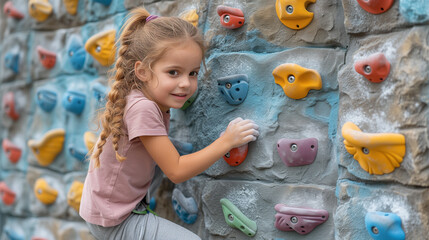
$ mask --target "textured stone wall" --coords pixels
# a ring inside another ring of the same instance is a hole
[[[84,182],[88,164],[72,154],[87,151],[83,134],[97,130],[93,120],[103,101],[96,96],[98,83],[107,88],[108,69],[86,52],[82,69],[73,68],[69,47],[74,42],[82,47],[93,35],[106,30],[119,30],[127,12],[134,7],[143,6],[151,13],[162,16],[180,16],[194,9],[198,15],[198,26],[207,41],[206,67],[200,74],[198,94],[194,102],[185,110],[172,110],[170,136],[177,140],[193,144],[193,152],[201,149],[217,138],[231,120],[237,117],[253,119],[260,127],[260,135],[257,141],[250,143],[246,159],[239,166],[230,166],[222,158],[202,174],[184,183],[175,185],[165,178],[156,194],[156,212],[196,233],[203,239],[249,239],[244,233],[227,225],[219,199],[226,198],[258,226],[254,239],[372,239],[365,227],[365,214],[377,211],[396,214],[402,221],[400,226],[408,239],[428,239],[429,223],[428,121],[427,116],[429,69],[429,3],[424,1],[396,0],[388,10],[380,14],[372,14],[364,10],[356,0],[308,1],[307,10],[315,14],[308,26],[299,30],[287,28],[276,15],[276,0],[211,0],[156,1],[144,0],[114,0],[107,5],[91,0],[79,0],[76,16],[66,12],[64,1],[50,0],[52,14],[40,23],[30,16],[28,1],[15,0],[12,5],[26,16],[20,20],[12,19],[3,12],[0,16],[0,97],[2,101],[0,135],[2,141],[9,140],[23,151],[17,163],[12,163],[6,148],[0,151],[0,214],[0,239],[30,239],[37,236],[46,239],[93,239],[74,208],[68,202],[73,182]],[[399,167],[382,175],[368,174],[345,148],[342,128],[346,122],[352,122],[365,133],[396,133],[405,136],[405,154]],[[294,99],[287,96],[280,85],[276,84],[272,73],[275,68],[285,63],[293,63],[315,71],[321,76],[322,88],[310,90],[304,98]],[[307,234],[301,235],[294,231],[280,231],[275,226],[275,204],[326,210],[329,214],[326,221]],[[290,139],[317,138],[317,154],[313,164],[293,167],[285,166],[277,151],[277,141],[283,138]],[[40,139],[51,129],[62,129],[66,132],[61,151],[49,165],[43,167],[26,144],[30,139]],[[370,82],[355,70],[354,64],[376,53],[383,53],[391,67],[387,77],[380,83]],[[242,104],[231,105],[221,95],[216,80],[236,74],[246,74],[249,89]],[[178,189],[187,197],[193,197],[198,208],[197,220],[187,225],[174,211],[172,201],[172,189]],[[244,25],[236,30],[222,27],[216,8],[220,5],[241,9],[245,19]],[[59,193],[52,204],[44,204],[35,197],[34,186],[41,177]],[[69,90],[85,94],[85,106],[81,115],[67,111],[62,103]],[[57,103],[51,112],[45,112],[37,103],[37,94],[41,89],[57,93]],[[43,68],[37,52],[37,45],[56,53],[56,65],[50,69]],[[14,104],[20,119],[11,120],[4,98],[10,92],[14,93]],[[19,56],[16,73],[7,65],[6,57],[12,55]],[[4,201],[6,185],[16,196],[12,204]],[[7,1],[0,0],[3,7]]]

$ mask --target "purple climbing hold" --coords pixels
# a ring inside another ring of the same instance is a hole
[[[274,207],[277,212],[275,216],[275,227],[282,231],[295,231],[300,234],[304,235],[310,233],[314,228],[328,220],[329,214],[326,210],[320,209],[303,208],[295,207],[289,207],[283,204],[278,204]]]
[[[316,157],[318,148],[318,141],[316,138],[298,139],[287,139],[283,138],[277,141],[277,150],[280,157],[286,165],[290,167],[297,166],[307,165],[313,163]]]

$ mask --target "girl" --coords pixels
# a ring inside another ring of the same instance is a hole
[[[191,240],[200,238],[184,228],[153,214],[146,214],[144,198],[147,193],[157,165],[172,182],[177,183],[185,181],[203,172],[231,149],[255,140],[258,135],[258,126],[252,121],[238,118],[230,122],[223,135],[206,148],[188,155],[180,156],[168,137],[169,119],[169,108],[181,108],[197,89],[197,78],[204,52],[202,37],[193,25],[179,18],[173,17],[159,17],[151,15],[141,7],[132,11],[122,30],[119,40],[120,45],[114,70],[115,74],[104,112],[101,119],[102,129],[98,140],[93,150],[81,200],[80,215],[87,223],[92,234],[98,239],[125,239],[129,240],[144,239],[182,239]]]

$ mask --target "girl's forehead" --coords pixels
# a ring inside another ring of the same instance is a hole
[[[166,64],[170,65],[172,64],[181,65],[194,65],[199,66],[202,60],[203,55],[201,47],[194,41],[190,40],[181,43],[177,43],[166,48],[166,50],[157,62],[158,63]]]

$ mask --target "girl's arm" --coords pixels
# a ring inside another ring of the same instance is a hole
[[[180,156],[176,149],[168,137],[169,136],[145,136],[139,137],[148,152],[164,173],[172,182],[179,183],[187,180],[203,172],[224,155],[233,148],[238,147],[256,139],[259,134],[258,127],[253,121],[237,118],[230,122],[224,134],[207,147],[197,152],[191,154]]]

